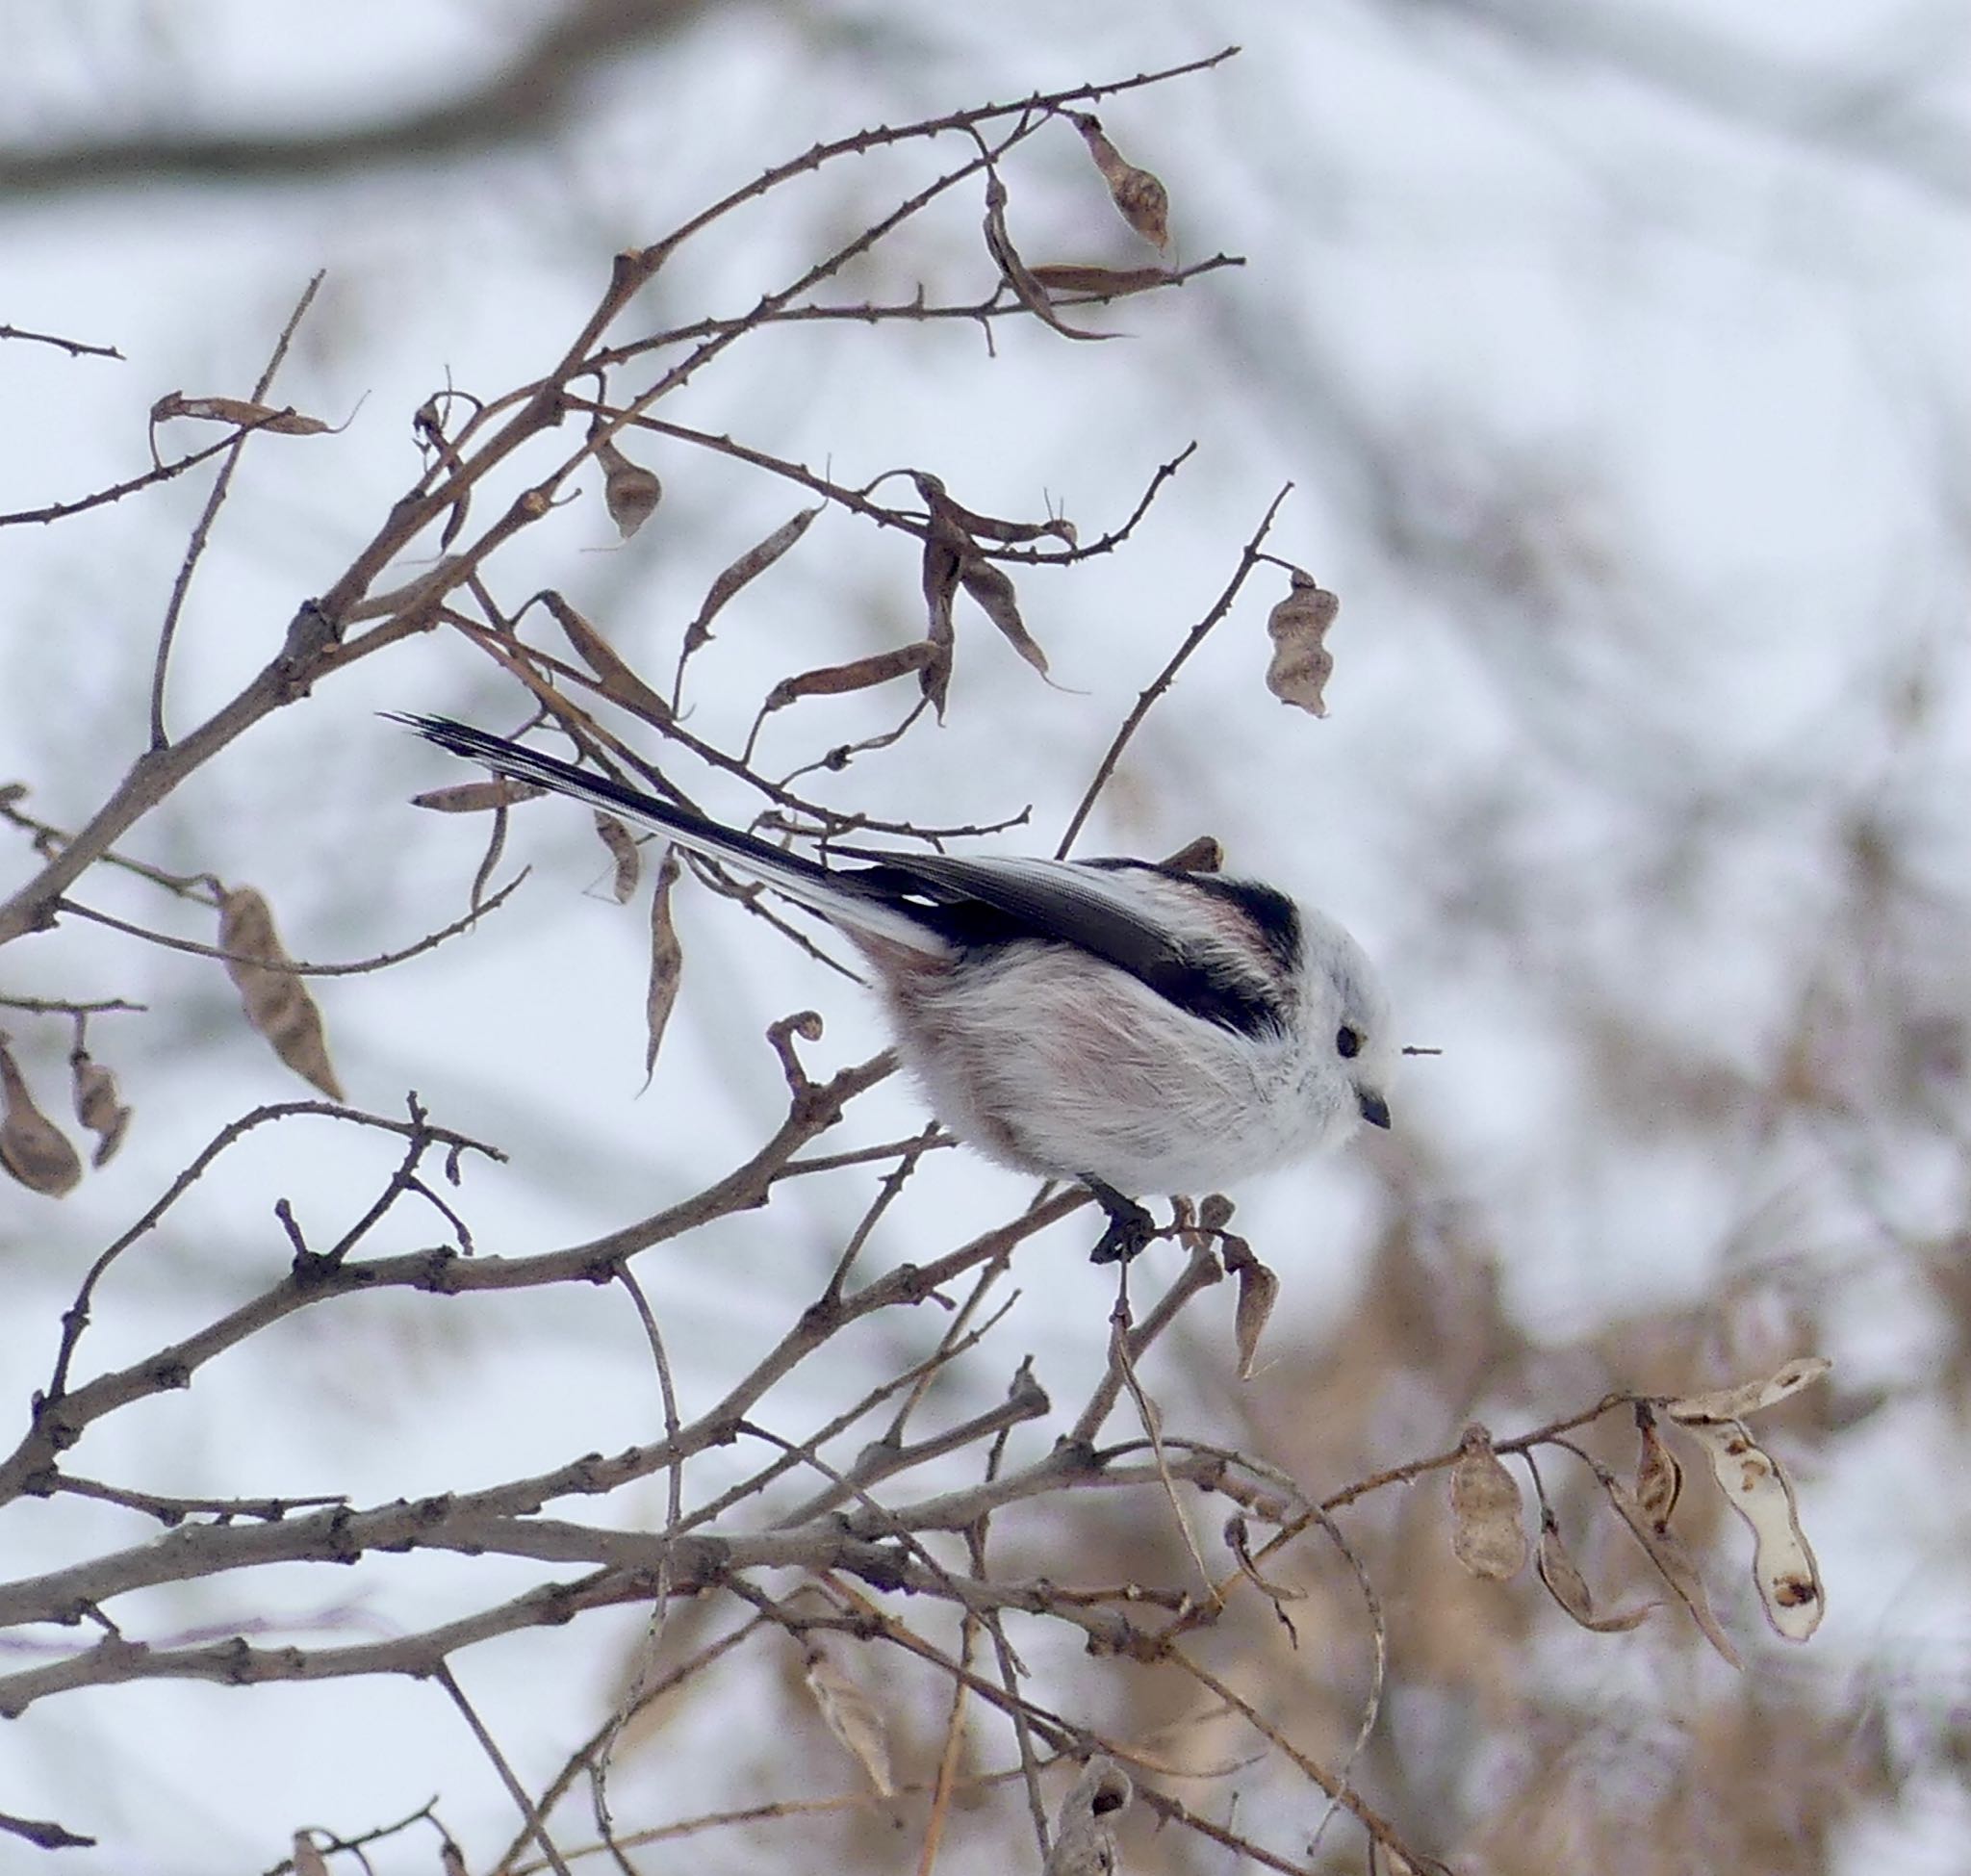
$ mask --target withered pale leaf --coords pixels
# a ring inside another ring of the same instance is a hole
[[[688,654],[709,640],[711,620],[733,596],[788,552],[799,540],[821,511],[820,506],[802,510],[731,563],[715,578],[696,617],[687,629],[683,643]]]
[[[1656,1605],[1644,1604],[1632,1609],[1606,1615],[1596,1614],[1587,1581],[1565,1547],[1552,1512],[1545,1510],[1535,1560],[1539,1578],[1565,1612],[1582,1628],[1598,1632],[1621,1632],[1633,1630],[1648,1618]]]
[[[1069,118],[1080,132],[1119,213],[1132,228],[1162,250],[1168,246],[1168,194],[1163,183],[1153,174],[1127,162],[1105,134],[1098,119],[1089,114],[1070,114]]]
[[[1482,1426],[1468,1426],[1460,1442],[1460,1455],[1451,1470],[1449,1498],[1453,1518],[1452,1550],[1459,1562],[1474,1576],[1495,1580],[1508,1580],[1524,1567],[1528,1554],[1522,1491],[1515,1478],[1494,1451],[1490,1434]]]
[[[1054,1840],[1044,1863],[1043,1876],[1117,1876],[1116,1840],[1108,1821],[1122,1814],[1133,1801],[1134,1786],[1126,1772],[1106,1755],[1091,1756],[1057,1812]]]
[[[920,640],[834,666],[818,668],[783,679],[771,689],[762,705],[762,713],[776,711],[808,696],[841,694],[873,686],[904,675],[924,670],[935,658],[934,647],[927,640]]]
[[[570,605],[560,594],[550,589],[537,596],[562,629],[571,645],[596,677],[604,696],[651,723],[659,727],[675,719],[671,706],[649,687],[615,651],[600,631]]]
[[[1030,274],[1049,292],[1075,293],[1103,297],[1117,297],[1147,291],[1174,280],[1177,276],[1168,270],[1157,266],[1123,270],[1090,264],[1032,264]]]
[[[81,1159],[66,1136],[38,1109],[4,1036],[0,1036],[0,1098],[4,1098],[4,1112],[0,1112],[0,1165],[18,1182],[39,1195],[58,1197],[65,1195],[79,1183],[83,1169]]]
[[[961,563],[959,577],[961,586],[1019,654],[1035,669],[1044,676],[1049,668],[1045,654],[1032,637],[1021,619],[1011,579],[1000,567],[974,555],[966,555]]]
[[[1702,1445],[1722,1491],[1753,1533],[1753,1576],[1767,1617],[1776,1632],[1789,1641],[1805,1642],[1817,1629],[1825,1611],[1825,1593],[1815,1558],[1801,1528],[1792,1485],[1781,1468],[1738,1423],[1707,1419],[1688,1425],[1688,1433]]]
[[[154,423],[182,418],[220,422],[286,435],[327,434],[333,426],[319,419],[303,415],[288,407],[271,406],[247,400],[224,397],[187,398],[175,392],[158,399],[149,413]]]
[[[594,815],[597,832],[614,863],[613,892],[619,904],[627,904],[633,895],[641,876],[641,850],[627,827],[616,817],[596,810]]]
[[[1663,1411],[1678,1423],[1691,1424],[1706,1421],[1732,1422],[1774,1404],[1822,1378],[1831,1368],[1830,1359],[1817,1355],[1807,1355],[1791,1359],[1770,1377],[1737,1386],[1685,1397],[1663,1402]]]
[[[229,955],[224,967],[241,994],[249,1023],[264,1036],[280,1060],[336,1102],[345,1096],[328,1056],[320,1014],[302,978],[288,969],[269,968],[292,962],[281,944],[268,901],[254,888],[241,887],[221,891],[218,946]]]
[[[659,505],[663,489],[656,474],[627,458],[612,440],[605,438],[597,443],[596,457],[604,472],[604,500],[606,511],[624,539],[633,536]]]
[[[543,795],[549,791],[538,784],[503,778],[448,785],[422,792],[411,798],[411,805],[429,810],[446,813],[468,813],[493,810]]]
[[[1290,594],[1272,608],[1267,626],[1274,647],[1266,681],[1269,691],[1283,702],[1300,707],[1318,717],[1325,717],[1324,685],[1333,669],[1333,656],[1322,642],[1339,610],[1339,598],[1318,585],[1311,577],[1296,569],[1291,576]]]
[[[1597,1478],[1610,1501],[1643,1547],[1659,1573],[1688,1609],[1701,1632],[1718,1654],[1731,1666],[1742,1669],[1743,1661],[1711,1609],[1699,1569],[1684,1541],[1668,1528],[1655,1525],[1647,1517],[1631,1490],[1612,1475],[1598,1467]]]
[[[878,1791],[884,1797],[893,1796],[896,1789],[891,1770],[886,1723],[874,1701],[819,1647],[809,1650],[803,1675],[826,1724],[837,1739],[857,1758]]]
[[[647,1040],[646,1066],[647,1082],[652,1072],[678,990],[681,975],[681,948],[673,920],[671,898],[681,866],[676,849],[668,847],[655,878],[651,912],[651,964],[646,1005]]]

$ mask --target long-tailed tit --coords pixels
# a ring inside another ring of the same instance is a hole
[[[1020,1170],[1081,1181],[1109,1216],[1095,1262],[1133,1256],[1154,1228],[1137,1195],[1204,1192],[1341,1144],[1365,1121],[1390,1126],[1384,1089],[1395,1057],[1385,993],[1360,947],[1333,919],[1267,886],[1135,861],[948,857],[833,847],[825,865],[614,781],[447,718],[400,718],[437,744],[507,777],[569,795],[750,873],[826,916],[872,964],[904,1058],[943,1124],[988,1158]]]

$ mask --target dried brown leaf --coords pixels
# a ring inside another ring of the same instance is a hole
[[[570,605],[558,593],[549,589],[537,596],[562,629],[569,642],[594,674],[604,697],[658,727],[673,722],[675,713],[668,703],[650,688],[613,649],[600,631]]]
[[[604,438],[597,443],[596,457],[604,472],[604,500],[606,511],[625,540],[634,535],[658,506],[663,491],[656,474],[627,458],[612,440]]]
[[[1161,249],[1168,246],[1168,194],[1163,183],[1152,173],[1128,163],[1104,133],[1097,117],[1085,114],[1067,114],[1080,132],[1119,213],[1132,228]]]
[[[839,665],[814,669],[783,679],[771,689],[761,707],[762,714],[779,710],[805,697],[842,694],[869,687],[929,667],[936,654],[928,639],[886,650]]]
[[[1244,1240],[1227,1234],[1223,1240],[1222,1252],[1227,1269],[1237,1273],[1238,1294],[1235,1311],[1235,1341],[1239,1358],[1238,1376],[1242,1381],[1253,1377],[1259,1345],[1277,1299],[1280,1286],[1278,1276],[1252,1253]]]
[[[943,719],[952,671],[955,635],[953,608],[964,550],[963,538],[934,526],[926,540],[922,568],[922,583],[927,604],[928,628],[925,642],[933,650],[920,676],[921,692],[932,702],[939,720]]]
[[[614,863],[613,892],[619,904],[627,904],[633,895],[640,880],[642,860],[641,849],[627,827],[616,817],[596,810],[594,816],[597,832]]]
[[[1597,1479],[1670,1587],[1684,1604],[1703,1636],[1729,1665],[1742,1669],[1742,1659],[1711,1610],[1699,1569],[1683,1540],[1669,1529],[1651,1522],[1630,1489],[1604,1469],[1597,1469]]]
[[[1020,615],[1011,579],[999,566],[969,554],[961,562],[959,578],[965,591],[1026,661],[1044,677],[1049,667],[1044,653],[1029,633]]]
[[[1062,1804],[1056,1817],[1054,1839],[1043,1865],[1043,1876],[1114,1876],[1117,1869],[1115,1838],[1106,1820],[1121,1815],[1133,1800],[1134,1786],[1126,1772],[1107,1756],[1091,1757]]]
[[[257,890],[243,887],[221,891],[218,946],[230,955],[224,967],[241,993],[248,1022],[265,1037],[280,1060],[332,1099],[342,1101],[345,1095],[328,1057],[320,1014],[302,978],[291,971],[262,967],[291,963],[280,941],[269,904]]]
[[[891,1771],[886,1724],[875,1702],[850,1678],[830,1656],[817,1646],[808,1650],[804,1678],[830,1731],[857,1759],[881,1795],[893,1796],[896,1788]]]
[[[1691,1424],[1706,1421],[1733,1422],[1772,1405],[1822,1378],[1830,1370],[1831,1362],[1824,1356],[1808,1355],[1792,1359],[1768,1378],[1665,1401],[1662,1410],[1678,1423]]]
[[[548,790],[538,784],[504,778],[448,785],[422,792],[411,798],[411,806],[445,813],[468,813],[493,810],[546,794]]]
[[[1097,341],[1119,336],[1115,334],[1088,332],[1069,325],[1057,315],[1046,291],[1034,276],[1014,247],[1006,225],[1004,212],[1009,196],[996,172],[988,170],[986,178],[986,210],[984,224],[986,244],[1002,275],[1021,304],[1049,326],[1071,340]]]
[[[1636,1415],[1640,1444],[1633,1493],[1643,1514],[1653,1526],[1665,1527],[1673,1516],[1682,1489],[1683,1475],[1680,1463],[1659,1438],[1650,1409],[1638,1406]]]
[[[333,427],[323,421],[295,412],[290,407],[278,407],[227,397],[187,398],[175,391],[158,399],[151,408],[151,420],[154,424],[177,417],[220,422],[285,435],[328,434]]]
[[[662,1038],[677,998],[681,976],[681,946],[674,925],[671,904],[672,893],[680,869],[676,848],[669,848],[659,867],[653,887],[651,918],[651,964],[646,1005],[647,1042],[646,1063],[647,1082],[653,1069]]]
[[[1770,1625],[1784,1639],[1803,1643],[1814,1633],[1825,1611],[1825,1592],[1812,1551],[1802,1529],[1792,1485],[1778,1462],[1758,1445],[1742,1424],[1708,1419],[1688,1425],[1687,1431],[1703,1449],[1719,1485],[1753,1534],[1753,1578]]]
[[[1051,293],[1075,293],[1109,298],[1144,292],[1168,283],[1178,277],[1171,270],[1159,267],[1123,270],[1095,265],[1034,263],[1029,270],[1031,276]]]
[[[1528,1545],[1523,1523],[1523,1499],[1517,1480],[1493,1450],[1491,1435],[1483,1426],[1468,1426],[1460,1442],[1460,1454],[1451,1471],[1449,1499],[1453,1517],[1452,1551],[1462,1565],[1475,1577],[1504,1581],[1521,1572],[1527,1560]]]
[[[79,1183],[83,1169],[80,1156],[63,1132],[38,1108],[4,1036],[0,1036],[0,1097],[4,1097],[4,1113],[0,1113],[0,1164],[18,1183],[42,1195],[63,1197]]]
[[[821,511],[820,506],[800,511],[721,572],[711,584],[697,615],[686,630],[682,648],[688,655],[710,638],[710,621],[737,592],[767,569],[795,545]]]
[[[1339,599],[1296,568],[1291,576],[1290,594],[1272,608],[1267,624],[1274,648],[1266,681],[1269,691],[1283,702],[1325,717],[1324,685],[1333,669],[1333,656],[1322,642],[1339,610]]]
[[[950,496],[942,479],[928,472],[912,471],[909,475],[938,528],[968,537],[970,543],[987,539],[1004,544],[1023,544],[1045,538],[1056,538],[1073,548],[1079,537],[1074,525],[1063,517],[1051,517],[1040,523],[1018,522],[991,516],[967,508]]]
[[[1596,1615],[1587,1581],[1565,1547],[1552,1512],[1543,1511],[1541,1533],[1535,1558],[1539,1578],[1562,1608],[1581,1627],[1596,1632],[1621,1632],[1633,1630],[1648,1618],[1656,1605],[1644,1604],[1632,1609],[1606,1615]]]

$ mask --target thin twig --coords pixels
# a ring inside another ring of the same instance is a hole
[[[150,703],[150,747],[160,751],[169,744],[163,710],[169,655],[190,585],[218,515],[229,493],[231,481],[253,427],[247,425],[233,438],[204,507],[193,527],[169,598],[160,632],[153,671]],[[326,275],[319,270],[308,283],[281,331],[250,398],[256,405],[264,402],[298,327]]]

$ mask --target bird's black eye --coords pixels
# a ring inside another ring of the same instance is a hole
[[[1339,1054],[1345,1059],[1353,1059],[1359,1054],[1363,1040],[1359,1031],[1348,1025],[1344,1025],[1337,1032],[1336,1046]]]

